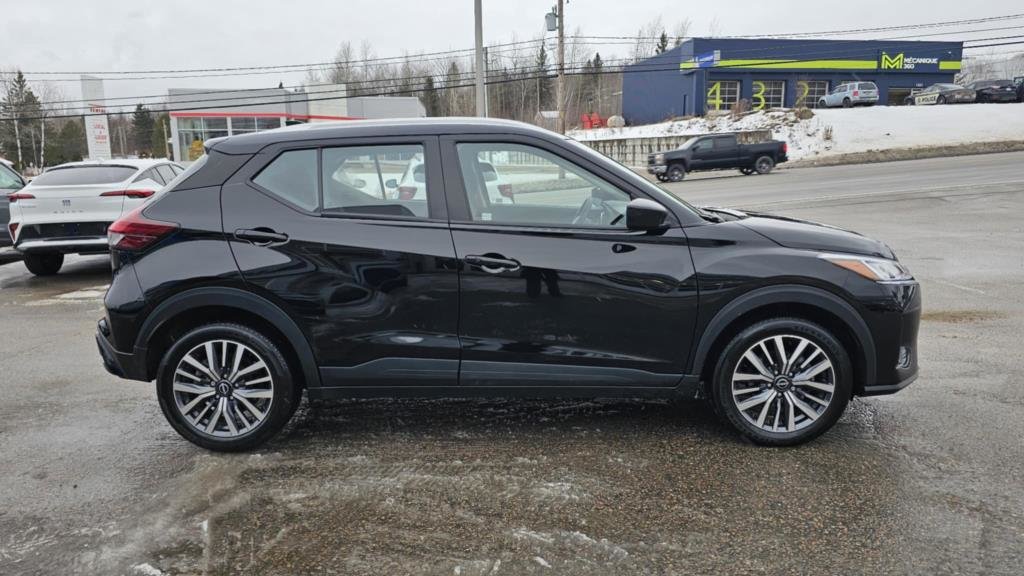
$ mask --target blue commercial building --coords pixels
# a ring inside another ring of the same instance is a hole
[[[623,76],[622,110],[628,124],[654,123],[678,116],[701,115],[710,110],[728,110],[741,99],[749,101],[753,109],[808,106],[815,107],[822,96],[840,84],[858,80],[875,82],[879,89],[879,104],[900,104],[913,91],[939,82],[951,82],[960,70],[963,46],[961,42],[938,42],[891,40],[848,40],[692,38],[663,53],[626,67]]]

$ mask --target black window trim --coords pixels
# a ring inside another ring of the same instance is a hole
[[[448,211],[452,229],[494,230],[563,235],[593,234],[603,236],[638,236],[648,234],[643,231],[633,231],[620,227],[596,226],[547,226],[535,224],[474,221],[468,203],[468,194],[463,180],[457,145],[461,143],[496,144],[513,144],[538,148],[596,175],[629,195],[631,200],[638,197],[649,199],[663,205],[661,201],[636,188],[613,173],[568,149],[556,146],[540,138],[506,133],[481,133],[475,134],[443,135],[440,140],[440,144],[446,177],[446,197],[448,201]],[[670,228],[680,227],[680,221],[672,208],[666,206],[671,220]]]
[[[254,155],[252,159],[261,159],[251,167],[239,172],[240,179],[246,184],[267,196],[302,214],[313,217],[372,222],[396,222],[437,224],[448,224],[447,211],[444,200],[444,182],[436,134],[409,136],[360,137],[310,140],[271,144]],[[428,178],[426,185],[429,190],[432,180],[434,187],[442,191],[431,196],[428,192],[428,217],[367,214],[327,213],[323,211],[323,181],[322,156],[324,148],[353,147],[416,145],[424,147],[424,166],[435,162],[436,170],[425,167]],[[254,178],[283,153],[298,150],[317,150],[317,197],[318,205],[316,211],[308,211],[255,182]],[[442,213],[435,216],[435,210]]]

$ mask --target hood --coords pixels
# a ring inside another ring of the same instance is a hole
[[[895,255],[889,247],[884,243],[853,232],[827,225],[789,218],[757,213],[747,213],[749,217],[741,220],[740,224],[785,247],[791,248],[855,254],[895,259]]]

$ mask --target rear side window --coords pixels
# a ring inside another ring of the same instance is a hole
[[[384,145],[379,146],[358,146],[326,148],[322,150],[322,160],[323,210],[325,214],[348,214],[428,218],[428,196],[438,192],[428,189],[423,145]]]
[[[729,136],[727,137],[718,137],[714,138],[714,148],[719,149],[727,149],[736,147],[736,140],[734,136]]]
[[[33,185],[80,185],[118,183],[126,180],[136,172],[136,168],[123,166],[73,166],[75,167],[57,168],[51,169],[36,177],[33,181]]]
[[[165,183],[171,181],[178,174],[172,170],[170,165],[164,164],[156,167],[156,171],[162,176]]]
[[[135,182],[141,182],[145,180],[151,180],[156,182],[162,185],[167,182],[156,172],[155,168],[152,168],[143,172],[132,181]]]
[[[274,195],[307,211],[316,211],[319,206],[317,176],[317,149],[286,151],[279,155],[254,178],[253,182]]]

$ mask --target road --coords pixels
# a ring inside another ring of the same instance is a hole
[[[760,208],[855,229],[887,241],[922,282],[925,304],[920,344],[922,377],[899,395],[854,401],[835,429],[808,446],[766,450],[741,441],[700,402],[635,401],[369,400],[304,405],[287,431],[264,449],[250,454],[216,455],[188,445],[164,423],[151,385],[116,380],[101,369],[92,336],[109,270],[103,258],[73,258],[57,278],[33,279],[18,262],[0,268],[0,574],[545,574],[1019,574],[1024,540],[1024,440],[1020,335],[1024,333],[1024,153],[848,167],[783,170],[767,176],[697,178],[669,187],[694,203]]]

